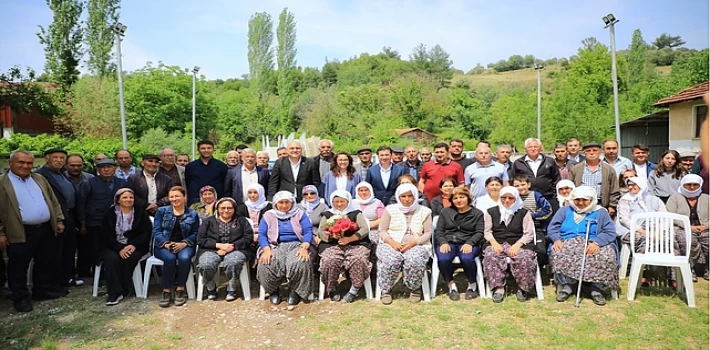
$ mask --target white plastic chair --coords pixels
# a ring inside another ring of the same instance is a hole
[[[135,293],[137,298],[143,297],[143,280],[141,262],[145,261],[151,256],[149,252],[141,258],[136,266],[133,271],[132,277],[134,288]],[[99,284],[102,267],[102,261],[99,264],[95,266],[95,271],[94,275],[93,284],[92,296],[97,298],[98,294]]]
[[[634,253],[632,261],[631,272],[628,288],[627,299],[630,301],[634,300],[636,291],[640,284],[640,275],[644,265],[673,267],[679,270],[677,274],[677,292],[682,292],[682,283],[685,287],[688,307],[695,308],[694,290],[691,269],[689,261],[691,238],[691,230],[689,217],[677,214],[664,212],[640,213],[632,215],[631,232],[636,232],[638,220],[645,220],[646,238],[645,253]],[[675,227],[675,222],[680,222],[687,242],[684,254],[679,256],[674,255]],[[631,251],[635,252],[635,235],[631,234],[630,239]]]
[[[629,245],[622,242],[621,243],[620,259],[619,280],[623,279],[627,277],[628,270],[628,266],[631,254],[631,250]]]
[[[535,260],[536,264],[536,277],[535,284],[537,299],[540,300],[544,300],[543,290],[543,286],[541,277],[540,268],[536,258]],[[485,283],[485,290],[488,298],[492,298],[493,292],[486,278]],[[536,231],[533,236],[533,242],[537,242]]]
[[[239,277],[244,299],[246,301],[251,300],[250,283],[249,269],[248,264],[251,262],[244,262],[242,269],[241,269]],[[202,274],[198,273],[197,292],[197,301],[203,301],[204,284],[204,279]],[[214,278],[216,283],[219,281],[220,270],[226,265],[223,261],[219,266],[216,273]]]
[[[371,279],[368,277],[364,282],[363,286],[365,290],[365,294],[367,299],[371,299],[373,298],[372,285]],[[325,295],[325,285],[321,280],[319,283],[319,300],[323,300]]]
[[[156,257],[155,257],[154,252],[151,256],[146,259],[146,264],[143,276],[143,286],[142,297],[147,299],[150,280],[151,271],[152,271],[156,280],[160,279],[154,267],[159,266],[163,266],[164,262]],[[195,299],[195,288],[194,273],[193,264],[191,263],[190,269],[186,283],[186,288],[189,299]],[[151,241],[151,250],[155,249],[154,248],[154,237]],[[152,216],[151,219],[152,222]]]

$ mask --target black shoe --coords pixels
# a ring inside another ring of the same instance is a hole
[[[119,295],[109,295],[106,300],[105,305],[110,306],[119,304],[122,299],[123,299],[123,295],[121,294],[117,294]]]
[[[522,290],[519,289],[516,293],[516,297],[519,302],[524,302],[528,300],[528,298],[527,293]]]
[[[225,301],[229,302],[233,301],[237,299],[236,294],[236,292],[232,291],[228,291],[226,295]]]
[[[329,297],[332,302],[339,302],[341,299],[341,295],[336,291],[333,291],[329,292]]]
[[[162,298],[159,302],[159,306],[165,308],[169,307],[171,304],[173,300],[173,296],[171,292],[165,292],[164,290]]]
[[[475,290],[471,289],[467,289],[465,295],[465,300],[471,300],[475,299],[479,297],[479,293]]]
[[[216,289],[214,290],[207,290],[207,299],[210,300],[216,300],[217,298],[217,291]]]
[[[24,300],[13,304],[14,308],[19,312],[25,313],[28,312],[33,311],[32,303],[28,300]]]
[[[451,290],[448,294],[449,298],[453,301],[457,301],[460,300],[460,295],[458,291],[454,289],[455,290]]]
[[[698,282],[698,279],[696,274],[694,270],[692,272],[692,282],[694,283]]]
[[[57,299],[66,296],[66,294],[60,292],[54,291],[39,291],[37,292],[33,292],[32,295],[32,299],[37,301],[50,300]]]
[[[294,306],[300,303],[301,299],[301,298],[295,291],[291,291],[288,298],[287,302],[289,306]]]
[[[494,293],[492,297],[494,303],[500,303],[504,300],[505,296],[505,294],[503,293]]]
[[[559,302],[564,302],[569,298],[570,294],[564,291],[561,291],[557,292],[556,300]]]
[[[357,295],[349,292],[343,297],[343,302],[347,303],[351,303],[356,299]]]
[[[187,300],[186,290],[176,290],[175,292],[174,305],[177,306],[181,306],[185,304]]]
[[[270,293],[270,301],[273,305],[277,305],[281,303],[281,298],[279,292],[279,291],[278,289]]]
[[[710,271],[706,270],[706,271],[703,276],[703,279],[708,280],[710,280]]]
[[[602,306],[606,305],[606,300],[603,294],[602,294],[598,292],[592,292],[591,295],[591,297],[595,305]]]

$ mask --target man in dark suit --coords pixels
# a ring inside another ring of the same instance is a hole
[[[134,191],[135,202],[134,206],[137,208],[144,208],[152,217],[160,206],[165,206],[169,204],[168,195],[169,190],[174,184],[172,177],[164,173],[157,171],[160,159],[157,155],[151,154],[145,154],[141,163],[143,170],[130,176],[127,182],[127,187]]]
[[[63,175],[62,171],[65,165],[67,156],[67,152],[60,148],[53,148],[44,153],[46,164],[35,172],[45,177],[49,183],[61,207],[65,226],[64,234],[58,240],[59,246],[56,259],[58,268],[56,276],[59,284],[64,286],[77,285],[82,285],[83,281],[74,279],[75,269],[74,265],[77,240],[77,224],[75,218],[75,212],[77,195],[74,185]]]
[[[234,167],[228,170],[224,186],[225,190],[225,196],[231,197],[239,204],[244,202],[246,198],[245,195],[248,186],[254,183],[258,183],[266,189],[269,184],[269,170],[265,168],[256,165],[256,150],[249,148],[242,150],[241,158],[242,162]]]
[[[375,198],[379,199],[383,204],[387,205],[392,197],[395,193],[398,178],[406,173],[406,169],[401,166],[396,164],[392,164],[391,156],[392,154],[392,149],[388,146],[380,146],[377,150],[379,164],[373,166],[368,169],[366,178],[366,182],[370,183],[373,188]]]
[[[270,175],[268,186],[268,199],[270,200],[277,191],[288,191],[293,193],[299,202],[302,198],[302,188],[308,185],[312,185],[317,188],[320,186],[321,180],[318,164],[311,158],[302,157],[302,145],[297,141],[292,141],[287,146],[289,154],[287,158],[283,158],[276,161]]]
[[[550,202],[554,213],[558,209],[559,205],[556,199],[556,185],[560,180],[560,176],[559,169],[554,158],[548,157],[541,153],[541,143],[538,139],[530,138],[524,142],[526,155],[513,162],[512,170],[513,176],[523,175],[527,176],[530,180],[531,185],[530,190],[540,193]]]

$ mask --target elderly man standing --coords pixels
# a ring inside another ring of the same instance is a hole
[[[99,153],[95,155],[93,162],[93,175],[98,176],[98,167],[95,165],[101,160],[107,158],[106,154],[102,153]]]
[[[434,161],[426,163],[422,168],[418,185],[419,191],[425,195],[429,201],[441,194],[440,183],[444,178],[450,177],[456,179],[460,184],[464,184],[464,172],[460,165],[450,158],[449,147],[446,143],[437,143],[434,147]]]
[[[493,177],[498,177],[503,181],[503,185],[508,186],[510,181],[508,173],[503,165],[497,162],[493,162],[491,150],[488,146],[481,144],[476,148],[476,156],[477,162],[470,165],[464,170],[465,185],[469,187],[474,198],[485,196],[487,192],[485,183],[488,178]]]
[[[425,163],[430,161],[432,157],[432,153],[431,149],[427,147],[422,147],[424,148],[419,149],[419,155],[421,159],[422,162]]]
[[[681,166],[685,169],[687,173],[691,173],[692,168],[696,158],[695,153],[694,153],[690,151],[684,151],[679,153]]]
[[[602,207],[606,208],[610,215],[614,216],[620,197],[619,184],[618,177],[613,167],[601,161],[600,157],[601,149],[601,145],[595,142],[591,142],[584,145],[585,160],[571,168],[569,174],[569,179],[574,182],[577,187],[584,185],[595,189],[598,197],[598,202]]]
[[[372,152],[371,148],[367,146],[362,146],[357,151],[357,155],[360,161],[359,163],[354,165],[355,169],[360,175],[361,179],[366,179],[368,170],[374,165],[372,162]]]
[[[256,165],[265,169],[269,169],[269,159],[270,161],[269,155],[267,151],[259,151],[257,152],[256,153]]]
[[[268,197],[269,201],[278,191],[287,191],[293,193],[297,200],[301,202],[303,186],[312,185],[318,188],[321,183],[321,176],[317,162],[311,158],[302,157],[302,145],[297,141],[292,141],[287,146],[289,152],[289,156],[276,161],[270,175],[268,186]]]
[[[202,140],[198,142],[198,150],[200,157],[187,165],[185,169],[185,180],[188,196],[188,206],[200,201],[200,194],[199,190],[203,187],[208,185],[213,187],[217,192],[217,198],[225,195],[224,190],[224,183],[228,169],[225,163],[213,158],[214,148],[214,143],[209,140]]]
[[[510,170],[512,166],[512,161],[511,163],[510,159],[512,152],[511,146],[506,144],[502,144],[497,146],[496,151],[496,160],[498,163],[503,165],[508,173],[510,179]]]
[[[132,155],[128,150],[120,150],[115,153],[115,158],[119,165],[116,171],[115,176],[127,181],[130,176],[140,171],[141,169],[132,165],[133,160]]]
[[[64,232],[63,215],[61,206],[46,178],[32,172],[34,157],[29,151],[15,151],[10,155],[9,164],[10,170],[0,177],[0,250],[6,250],[8,257],[8,283],[15,309],[20,312],[28,312],[33,310],[27,285],[27,272],[31,260],[34,258],[32,298],[38,300],[60,298],[68,293],[58,285],[55,276],[58,239],[55,233],[60,235]]]
[[[560,179],[559,168],[555,162],[554,158],[548,157],[541,153],[541,141],[535,138],[527,138],[524,143],[526,156],[520,158],[513,162],[512,173],[514,177],[518,175],[525,175],[530,179],[531,185],[530,190],[540,193],[551,203],[554,213],[559,207],[556,197],[556,184]]]
[[[392,147],[391,160],[392,164],[397,165],[402,165],[402,164],[404,160],[404,149],[400,147]]]
[[[405,172],[414,177],[415,181],[418,181],[420,175],[421,169],[424,163],[418,159],[418,149],[414,146],[407,146],[405,149],[405,161],[400,164],[405,168]]]
[[[78,154],[70,154],[67,158],[65,167],[66,169],[63,174],[74,186],[77,193],[79,189],[80,184],[85,180],[92,178],[94,175],[83,171],[84,166],[83,162],[84,160],[82,156]]]
[[[35,172],[45,177],[49,183],[62,209],[62,213],[64,220],[65,229],[62,236],[59,239],[60,248],[57,256],[58,272],[56,276],[60,284],[64,286],[82,285],[83,281],[79,280],[75,280],[75,259],[77,240],[77,229],[75,213],[77,194],[76,190],[73,184],[62,174],[62,170],[66,163],[67,152],[60,148],[54,148],[44,152],[46,164]]]
[[[228,169],[231,169],[237,166],[240,162],[241,155],[240,152],[235,150],[236,151],[231,151],[227,152],[225,159],[226,160],[226,164]]]
[[[170,176],[173,181],[173,186],[178,186],[185,187],[185,181],[184,177],[185,167],[176,164],[176,154],[173,148],[165,147],[159,153],[161,164],[158,170],[160,172]]]
[[[320,177],[321,182],[330,170],[332,160],[333,156],[333,151],[334,143],[330,140],[325,139],[320,141],[319,146],[319,155],[313,158],[317,163],[319,171]]]
[[[154,216],[158,208],[169,204],[168,195],[169,190],[174,186],[172,177],[158,171],[160,157],[153,154],[145,154],[141,163],[144,170],[129,177],[126,187],[130,188],[134,193],[134,208],[142,208],[147,211],[150,216]]]
[[[269,173],[268,169],[256,165],[256,151],[250,148],[243,149],[241,157],[242,163],[233,168],[228,170],[225,181],[224,187],[225,191],[224,196],[230,197],[235,200],[238,204],[244,203],[247,199],[248,187],[254,183],[258,183],[266,189],[269,181]]]
[[[618,177],[624,170],[633,168],[631,161],[627,158],[618,155],[619,148],[617,140],[605,140],[603,143],[603,153],[602,162],[606,163],[614,168],[617,176]]]
[[[90,277],[92,268],[98,263],[98,240],[101,233],[101,226],[104,215],[114,203],[114,195],[121,188],[126,187],[126,181],[114,176],[117,165],[113,159],[105,158],[97,163],[98,176],[89,179],[80,185],[77,202],[79,226],[80,228],[77,245],[77,265],[78,275]]]

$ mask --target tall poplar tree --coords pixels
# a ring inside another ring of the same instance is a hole
[[[47,28],[40,26],[40,31],[37,35],[44,46],[46,59],[45,70],[51,81],[59,84],[64,92],[68,92],[74,82],[78,80],[79,74],[78,65],[83,54],[82,45],[83,31],[81,27],[80,19],[83,9],[83,3],[78,0],[46,0],[47,4],[53,13],[53,21]]]
[[[278,93],[280,98],[281,104],[280,128],[282,133],[286,134],[296,127],[293,122],[292,114],[290,108],[294,98],[295,88],[291,70],[295,68],[296,64],[296,56],[297,50],[295,46],[296,42],[296,24],[294,15],[284,8],[279,17],[279,21],[277,29],[277,54],[278,76]]]
[[[112,30],[112,26],[119,21],[120,0],[88,0],[88,17],[86,29],[86,40],[88,59],[86,63],[89,70],[92,74],[102,77],[108,76],[114,73],[116,69],[115,63],[112,62],[113,55],[112,52],[114,44],[115,36]]]
[[[269,14],[264,12],[253,14],[248,23],[249,28],[248,33],[248,52],[249,74],[250,84],[255,90],[261,94],[265,92],[265,81],[274,68],[272,44],[273,40],[273,23]]]

